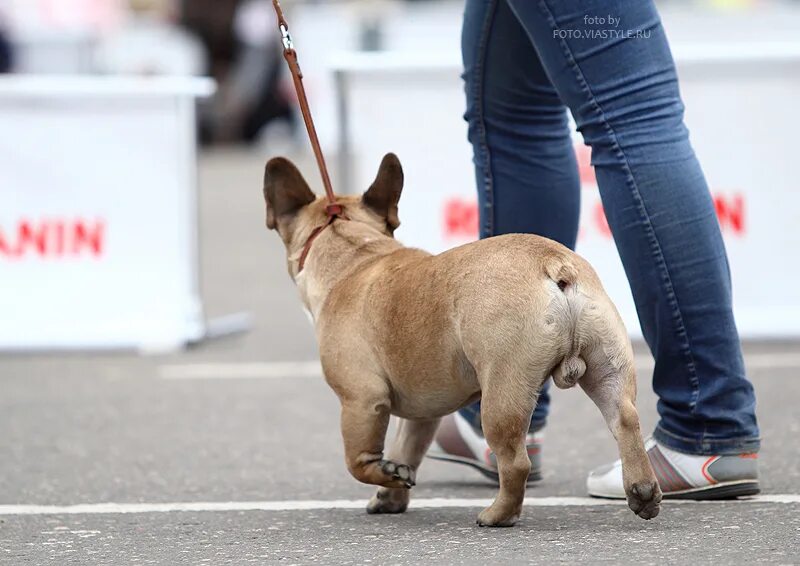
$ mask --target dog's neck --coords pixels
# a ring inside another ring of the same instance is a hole
[[[294,279],[299,289],[302,300],[315,322],[330,292],[334,286],[356,268],[378,257],[387,255],[403,247],[399,242],[360,222],[336,222],[321,233],[314,243],[308,255],[303,270],[295,274]]]

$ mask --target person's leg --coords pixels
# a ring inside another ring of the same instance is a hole
[[[739,454],[757,452],[760,444],[753,389],[746,376],[731,304],[731,287],[727,258],[706,181],[687,137],[675,68],[658,14],[652,0],[619,0],[599,2],[580,0],[506,0],[529,35],[558,94],[569,107],[587,144],[592,147],[592,159],[608,220],[632,289],[643,333],[656,361],[653,379],[661,419],[653,436],[661,445],[688,454]]]
[[[532,233],[548,237],[574,249],[578,227],[580,199],[580,181],[565,107],[546,75],[531,41],[506,3],[493,0],[467,0],[462,35],[462,46],[469,140],[472,145],[479,199],[480,238],[509,233]],[[546,421],[550,401],[547,384],[541,393],[531,421],[531,432],[541,429]],[[460,411],[474,426],[480,427],[480,404],[475,404]]]

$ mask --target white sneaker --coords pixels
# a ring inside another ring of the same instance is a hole
[[[681,499],[704,500],[734,498],[740,496],[754,495],[759,493],[758,466],[758,454],[724,455],[692,455],[678,452],[661,445],[654,438],[648,438],[645,443],[645,448],[665,499]],[[626,499],[623,486],[621,461],[617,460],[612,464],[600,467],[590,472],[587,481],[589,496],[618,499]]]

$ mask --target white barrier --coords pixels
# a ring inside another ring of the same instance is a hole
[[[710,183],[731,262],[736,317],[743,338],[800,336],[800,270],[794,261],[800,249],[800,193],[796,172],[796,132],[800,130],[800,112],[795,104],[800,87],[800,43],[677,45],[675,51],[692,139]],[[338,184],[357,190],[369,186],[383,152],[396,151],[405,167],[406,183],[400,214],[402,225],[396,236],[407,244],[437,252],[476,238],[478,226],[474,174],[462,113],[465,105],[458,58],[428,54],[349,54],[338,58],[334,65],[340,99],[340,146],[344,149],[342,182]],[[589,160],[589,150],[576,138],[584,191],[578,251],[594,264],[633,335],[641,336],[628,285],[607,226]]]
[[[170,348],[201,338],[205,333],[199,293],[197,239],[195,99],[213,94],[215,83],[206,79],[162,79],[15,77],[0,79],[0,310],[0,349],[107,348]]]

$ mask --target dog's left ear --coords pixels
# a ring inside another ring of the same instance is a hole
[[[303,207],[314,201],[316,197],[297,168],[287,159],[280,157],[272,159],[266,164],[264,182],[264,196],[266,203],[266,224],[269,229],[276,229],[279,219],[290,217],[294,215]]]
[[[404,179],[402,167],[399,160],[395,154],[389,153],[384,156],[375,180],[361,198],[364,205],[385,219],[389,231],[393,232],[400,224],[398,216],[398,204],[402,191]]]

